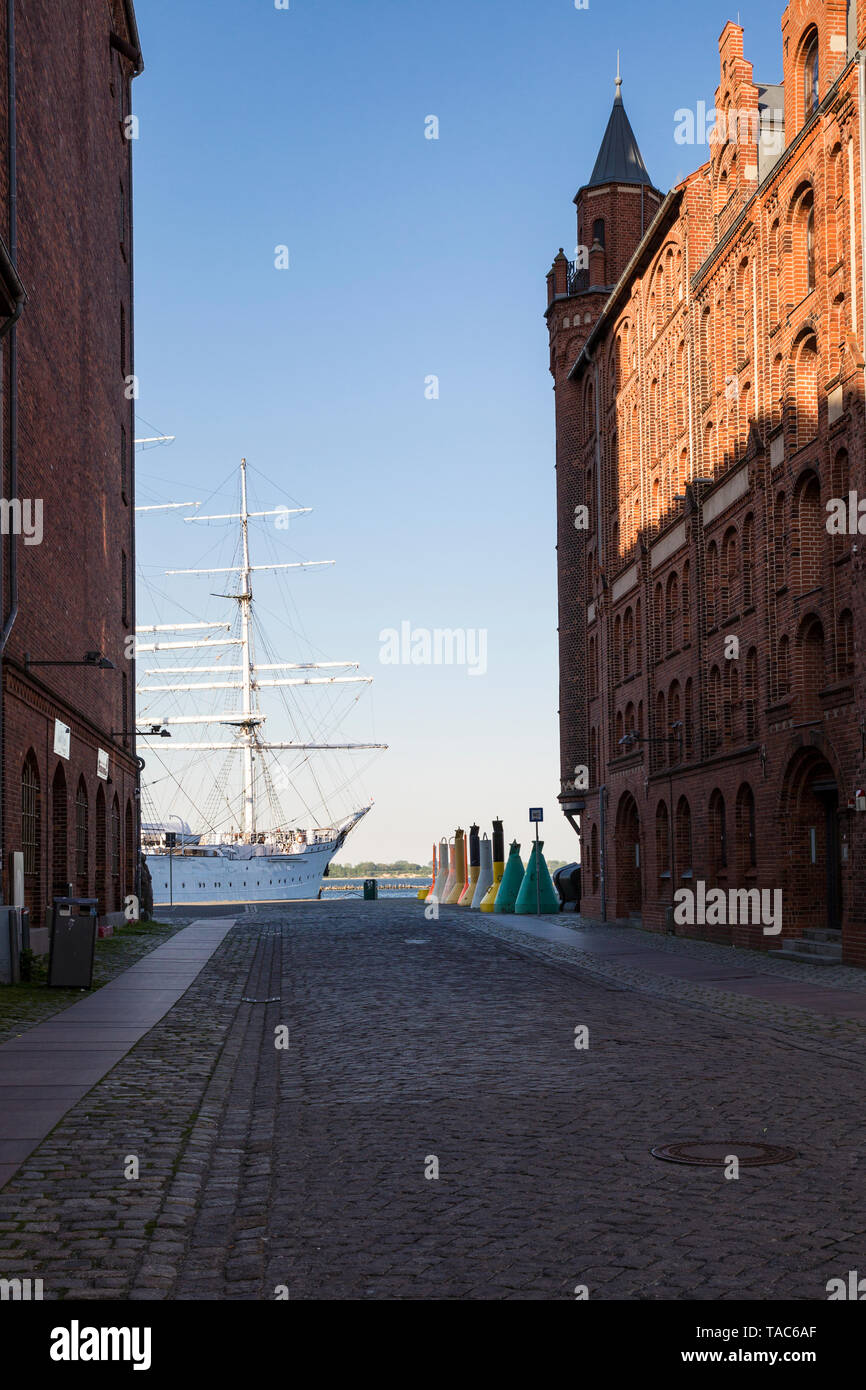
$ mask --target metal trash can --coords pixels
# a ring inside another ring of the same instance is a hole
[[[378,885],[376,879],[364,879],[363,897],[365,901],[377,900],[378,896]]]
[[[48,980],[48,987],[91,989],[98,911],[97,899],[62,897],[55,897],[53,903]]]

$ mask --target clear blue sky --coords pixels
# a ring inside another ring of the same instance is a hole
[[[578,841],[559,813],[553,409],[545,323],[545,276],[558,247],[575,248],[574,192],[590,173],[611,107],[617,48],[621,48],[625,103],[652,178],[664,191],[707,154],[674,143],[674,110],[712,99],[718,80],[718,35],[737,9],[709,0],[696,5],[595,0],[579,12],[569,0],[293,0],[287,12],[266,0],[136,0],[147,71],[133,86],[142,135],[135,148],[136,342],[140,416],[178,442],[139,455],[139,502],[206,497],[243,455],[300,502],[315,509],[291,535],[307,559],[336,558],[337,568],[303,575],[294,590],[322,654],[357,658],[376,679],[372,701],[358,707],[350,734],[391,744],[365,772],[358,795],[377,804],[342,858],[426,859],[434,837],[501,814],[507,834],[528,843],[527,807],[542,804],[549,855],[574,858]],[[379,633],[408,619],[414,627],[486,629],[489,671],[477,678],[458,668],[381,665]],[[781,77],[780,3],[752,2],[739,10],[758,80]],[[185,563],[196,565],[212,540],[165,518],[139,527],[139,559],[152,574],[190,545]],[[274,269],[274,247],[289,246],[290,270]],[[440,377],[440,399],[424,399],[425,377]],[[429,114],[440,119],[439,141],[423,137]],[[258,480],[262,506],[282,502]],[[138,621],[155,619],[142,593]]]

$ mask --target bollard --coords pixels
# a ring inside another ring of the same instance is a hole
[[[504,835],[503,824],[501,820],[493,820],[492,858],[493,862],[493,881],[480,905],[480,911],[485,912],[493,912],[499,885],[504,872]]]
[[[438,868],[431,901],[434,897],[437,902],[442,902],[449,872],[449,852],[447,839],[442,839],[439,845]]]
[[[557,914],[560,909],[559,898],[552,881],[542,852],[544,842],[535,841],[513,911],[519,915]]]
[[[509,855],[496,897],[494,908],[494,913],[514,913],[516,900],[524,877],[524,866],[520,858],[520,844],[515,841],[511,846]]]
[[[469,866],[466,886],[457,905],[467,908],[471,907],[480,867],[480,851],[479,826],[475,824],[470,827],[469,842]]]
[[[441,895],[438,900],[440,904],[444,904],[447,900],[449,895],[453,889],[456,879],[456,869],[457,865],[456,854],[456,845],[453,839],[448,843],[448,871]]]
[[[493,883],[493,868],[492,843],[485,833],[480,842],[480,862],[479,873],[471,905],[472,910],[479,910],[485,896]]]
[[[466,881],[466,846],[465,833],[461,827],[455,831],[455,858],[456,862],[455,879],[452,887],[445,899],[445,905],[456,905],[465,887]]]

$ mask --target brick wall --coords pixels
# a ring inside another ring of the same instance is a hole
[[[757,147],[745,137],[712,144],[708,162],[682,183],[669,213],[643,242],[634,274],[611,295],[587,362],[569,323],[584,316],[581,295],[557,299],[549,309],[557,408],[563,777],[576,746],[598,753],[581,823],[585,912],[610,918],[640,914],[645,925],[664,931],[676,890],[697,885],[782,890],[784,937],[808,927],[842,926],[844,959],[866,966],[865,817],[847,809],[866,776],[860,727],[865,612],[858,536],[828,534],[826,503],[853,489],[866,498],[862,241],[857,66],[832,36],[845,33],[844,6],[811,2],[790,5],[784,15],[785,153],[759,184]],[[751,110],[758,97],[739,26],[728,24],[721,37],[718,109]],[[751,924],[678,926],[696,935],[758,947],[778,947],[781,938]],[[587,533],[565,542],[572,500],[592,488],[600,495]],[[807,112],[804,58],[817,34],[820,110]],[[599,430],[581,406],[591,389],[599,403]],[[592,303],[585,335],[602,316],[604,301]],[[602,564],[585,565],[583,551],[602,556]]]
[[[114,910],[132,886],[134,835],[128,835],[128,817],[135,811],[134,672],[124,644],[134,630],[134,516],[133,469],[134,401],[127,399],[126,378],[134,372],[132,336],[131,186],[133,141],[126,138],[123,122],[129,111],[133,63],[109,44],[112,32],[128,45],[132,39],[125,4],[83,0],[69,6],[36,0],[17,7],[18,269],[29,299],[17,333],[19,365],[19,497],[43,502],[43,540],[34,546],[17,539],[20,607],[4,659],[3,796],[3,886],[8,896],[10,853],[22,847],[22,768],[29,749],[35,754],[40,790],[39,873],[28,884],[28,896],[37,915],[52,890],[56,866],[74,865],[76,792],[82,777],[90,806],[89,863],[80,883],[93,892],[96,885],[97,806],[101,789],[105,802],[108,881],[101,894],[105,910]],[[0,81],[0,226],[9,240],[8,92]],[[83,667],[26,669],[24,660],[77,661],[88,649],[103,652],[117,669],[106,671]],[[9,497],[9,346],[4,354],[4,497]],[[118,798],[121,840],[119,883],[111,884],[112,808]],[[53,752],[55,718],[73,730],[69,760]],[[4,541],[4,614],[10,604],[9,537]],[[110,783],[96,777],[99,748],[110,752]],[[66,783],[65,816],[59,779],[55,796],[52,788],[59,765]],[[0,37],[0,73],[6,70],[5,32]]]

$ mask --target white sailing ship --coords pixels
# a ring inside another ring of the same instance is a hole
[[[147,805],[152,799],[146,779],[143,784],[142,847],[151,877],[155,905],[262,903],[316,897],[328,864],[371,806],[360,807],[339,819],[300,826],[286,817],[283,796],[296,790],[293,771],[280,760],[308,760],[320,754],[385,749],[387,744],[310,740],[268,741],[263,732],[267,718],[260,701],[262,690],[369,685],[372,678],[353,674],[334,674],[335,670],[358,671],[357,662],[258,662],[256,637],[261,634],[253,593],[253,575],[258,572],[303,569],[334,563],[326,560],[254,565],[250,557],[250,520],[302,514],[311,509],[281,507],[252,513],[248,506],[246,459],[240,469],[240,512],[186,516],[186,522],[239,523],[238,564],[218,568],[164,571],[171,576],[236,575],[235,592],[218,596],[232,601],[236,608],[229,622],[162,623],[136,628],[136,654],[141,671],[144,656],[169,658],[167,667],[148,668],[138,688],[138,736],[144,743],[145,760],[167,767],[162,755],[195,754],[186,772],[202,773],[201,759],[214,759],[217,788],[197,829],[175,811],[161,816]],[[232,691],[238,708],[154,716],[155,707],[193,695],[206,704],[201,692]],[[231,731],[231,739],[178,740],[172,730],[217,724]],[[175,665],[179,653],[205,650],[220,664],[189,666]],[[169,766],[168,776],[187,797],[185,781]],[[169,510],[197,504],[166,504],[137,511]],[[188,675],[222,677],[205,681],[177,680]],[[240,664],[222,664],[229,652]],[[148,678],[156,674],[163,678],[154,685]]]

